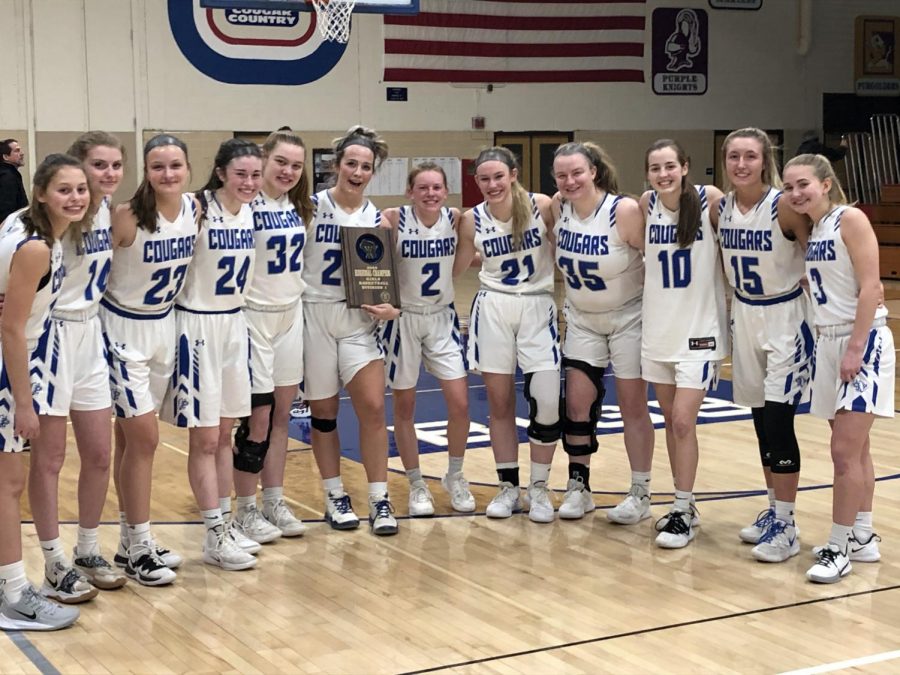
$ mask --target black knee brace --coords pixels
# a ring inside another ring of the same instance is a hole
[[[796,411],[796,405],[766,401],[764,411],[765,432],[770,452],[770,468],[773,473],[784,474],[796,473],[800,471],[800,452],[794,429],[794,419]]]
[[[233,456],[233,465],[236,470],[257,474],[262,470],[269,445],[268,439],[261,442],[248,440],[249,428],[245,417],[235,434],[235,448],[237,452]]]
[[[311,427],[316,430],[325,433],[334,431],[337,427],[337,423],[336,419],[317,418],[313,416],[310,420]]]
[[[557,414],[557,421],[549,425],[539,423],[536,419],[538,411],[538,403],[536,399],[531,396],[530,384],[532,380],[533,374],[527,373],[525,378],[523,395],[529,407],[529,424],[527,428],[527,433],[530,439],[534,439],[539,442],[548,444],[553,443],[559,440],[562,426],[560,421],[559,414]]]
[[[563,420],[563,446],[568,455],[583,456],[597,452],[599,445],[596,435],[596,425],[602,411],[602,402],[605,395],[605,389],[603,385],[603,378],[604,368],[593,366],[583,361],[563,358],[563,369],[576,369],[584,373],[590,380],[595,387],[597,394],[589,410],[589,421],[573,421],[565,412],[565,397],[561,401],[561,416]],[[568,442],[566,435],[585,437],[589,437],[589,442],[585,444],[579,444]]]
[[[263,441],[249,441],[250,427],[250,417],[241,418],[240,424],[235,432],[234,440],[236,452],[233,459],[233,466],[239,470],[252,473],[259,473],[264,465],[264,460],[268,450],[273,421],[272,417],[275,401],[274,393],[251,394],[251,409],[262,407],[269,407],[269,422],[266,437]]]

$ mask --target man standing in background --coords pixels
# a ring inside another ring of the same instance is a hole
[[[11,213],[28,205],[28,200],[21,175],[19,170],[24,164],[24,154],[18,142],[11,138],[0,141],[0,183],[0,224]]]

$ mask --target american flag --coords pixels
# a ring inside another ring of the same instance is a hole
[[[421,0],[419,15],[388,15],[384,17],[385,81],[484,83],[543,82],[643,82],[646,0]]]

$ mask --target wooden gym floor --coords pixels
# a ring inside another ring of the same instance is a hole
[[[186,557],[173,587],[147,588],[130,583],[83,606],[80,622],[63,632],[0,635],[0,673],[160,673],[164,672],[361,673],[451,672],[458,673],[771,673],[796,670],[811,673],[853,668],[855,672],[895,672],[900,664],[900,477],[900,419],[875,421],[871,439],[877,474],[875,529],[882,537],[880,564],[855,564],[852,574],[833,587],[808,584],[803,574],[813,560],[809,548],[828,539],[832,480],[827,423],[803,414],[796,422],[803,458],[798,513],[802,553],[784,564],[756,563],[736,534],[766,506],[752,422],[744,418],[699,426],[701,461],[696,488],[703,527],[687,549],[668,551],[653,546],[653,519],[632,527],[610,525],[603,514],[628,488],[628,471],[621,433],[603,435],[591,478],[598,510],[581,521],[536,525],[524,515],[492,522],[483,515],[496,481],[489,446],[469,450],[465,467],[479,506],[475,515],[454,515],[438,482],[446,467],[446,452],[424,453],[421,463],[437,502],[438,518],[405,519],[407,490],[397,457],[391,460],[390,490],[402,524],[397,537],[376,539],[364,526],[353,532],[332,532],[322,521],[322,492],[309,446],[292,440],[285,494],[310,527],[305,537],[265,546],[256,570],[227,573],[200,562],[201,525],[186,478],[187,434],[165,425],[156,461],[152,511],[156,537]],[[75,538],[77,457],[73,445],[61,484],[62,536],[70,547]],[[665,514],[673,491],[662,432],[658,432],[654,468],[654,518]],[[365,515],[365,477],[360,464],[345,458],[343,473],[360,515]],[[117,539],[115,500],[111,489],[100,534],[104,551],[111,559]],[[24,525],[25,557],[31,580],[40,581],[42,558],[32,526]],[[893,332],[900,339],[900,284],[886,287]],[[551,479],[560,500],[565,481],[565,454],[558,450]],[[527,451],[522,448],[522,476],[528,476]],[[473,401],[484,393],[473,388]]]

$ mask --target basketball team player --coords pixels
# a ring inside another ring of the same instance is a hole
[[[726,277],[734,290],[731,314],[733,393],[736,404],[751,408],[769,499],[769,508],[739,534],[743,541],[754,544],[752,557],[763,562],[782,562],[799,553],[800,544],[794,515],[800,468],[800,452],[794,428],[795,412],[809,385],[813,338],[809,300],[799,283],[805,274],[804,253],[797,238],[808,230],[806,219],[784,206],[772,143],[764,130],[744,127],[729,134],[722,145],[726,178],[732,189],[710,213],[711,223],[717,227]]]
[[[36,592],[26,575],[22,552],[20,498],[26,482],[26,471],[22,454],[24,442],[38,437],[40,428],[38,412],[47,393],[40,388],[41,375],[50,365],[53,355],[47,340],[49,313],[60,292],[64,273],[61,240],[71,225],[82,220],[90,204],[88,181],[78,159],[64,154],[53,154],[44,159],[35,171],[31,205],[8,216],[0,230],[0,292],[6,295],[0,325],[0,343],[2,350],[2,375],[0,381],[0,459],[0,629],[13,631],[30,630],[55,630],[71,625],[79,616],[79,609],[59,605]]]
[[[204,522],[205,534],[201,548],[203,562],[231,571],[248,569],[257,565],[257,558],[240,546],[225,522],[219,499],[220,494],[231,492],[233,467],[258,470],[259,457],[240,447],[233,455],[231,437],[235,419],[250,415],[249,333],[242,310],[244,291],[253,275],[255,248],[252,213],[249,205],[257,196],[262,183],[262,154],[257,144],[236,137],[223,142],[215,155],[213,169],[205,185],[195,194],[200,215],[194,254],[175,305],[176,335],[175,367],[160,415],[163,420],[189,430],[188,478]],[[254,550],[258,544],[249,541]]]
[[[791,209],[813,221],[805,258],[817,333],[810,412],[829,421],[832,430],[831,455],[834,466],[832,525],[827,545],[813,548],[817,561],[807,572],[808,580],[819,583],[835,583],[851,572],[853,562],[875,562],[880,560],[879,537],[872,530],[872,513],[875,483],[869,433],[875,417],[894,417],[895,349],[892,333],[886,323],[888,310],[881,302],[878,242],[869,220],[861,210],[849,206],[831,164],[824,156],[803,154],[789,161],[784,170],[784,198]]]
[[[117,207],[112,218],[114,252],[106,293],[101,301],[100,315],[108,354],[113,405],[117,420],[117,455],[122,448],[114,473],[120,500],[121,541],[114,561],[125,568],[125,575],[143,585],[154,586],[169,584],[177,577],[173,569],[182,563],[181,556],[157,545],[150,531],[150,503],[153,461],[159,438],[157,417],[175,362],[176,333],[173,309],[175,298],[181,289],[195,248],[197,209],[192,196],[184,192],[189,172],[187,148],[181,140],[169,134],[158,134],[144,145],[144,178],[130,201]]]
[[[306,148],[301,138],[288,129],[271,133],[263,144],[263,180],[261,192],[252,202],[256,264],[244,297],[244,312],[250,336],[251,412],[236,435],[235,444],[241,456],[257,454],[264,461],[260,472],[234,469],[236,508],[234,521],[245,536],[261,544],[280,538],[301,536],[307,529],[285,501],[284,490],[290,411],[303,377],[303,312],[301,297],[305,284],[302,277],[303,259],[307,223],[311,222],[313,207],[306,161]],[[231,511],[230,494],[219,496],[224,515]],[[256,495],[258,481],[262,483],[262,510],[258,509]]]
[[[490,437],[499,481],[498,492],[487,507],[487,517],[504,519],[522,510],[518,457],[518,436],[515,419],[515,375],[517,366],[525,373],[524,395],[529,407],[528,435],[531,455],[531,474],[525,498],[531,521],[545,523],[554,521],[555,513],[548,486],[551,463],[561,427],[559,416],[560,370],[556,307],[553,296],[554,259],[549,196],[528,193],[518,181],[517,158],[506,148],[494,147],[481,152],[475,162],[475,179],[485,201],[463,214],[455,272],[469,267],[476,251],[481,257],[480,283],[471,311],[468,357],[469,367],[483,376],[488,398]]]
[[[335,185],[314,195],[315,215],[309,226],[304,255],[304,345],[316,345],[304,351],[304,389],[311,411],[312,447],[323,482],[325,497],[325,519],[334,530],[356,529],[360,523],[342,483],[337,418],[341,385],[348,391],[359,425],[359,441],[368,483],[369,523],[372,533],[380,536],[397,534],[398,528],[387,490],[387,458],[388,453],[384,395],[385,384],[384,363],[377,333],[379,318],[391,318],[393,308],[381,306],[371,314],[366,310],[349,308],[342,278],[341,229],[345,227],[381,227],[381,212],[364,196],[364,190],[389,152],[387,146],[374,130],[355,125],[343,136],[334,141]]]
[[[453,266],[458,242],[459,210],[445,207],[448,192],[446,175],[441,167],[430,162],[415,165],[408,175],[406,196],[412,204],[383,211],[384,222],[393,228],[402,313],[397,319],[387,321],[382,328],[382,339],[385,350],[386,378],[393,393],[394,438],[410,484],[409,514],[414,517],[434,515],[434,499],[421,473],[414,421],[416,386],[421,365],[440,382],[447,410],[448,470],[442,481],[455,511],[467,513],[475,511],[475,502],[463,473],[463,465],[470,424],[468,409],[468,386],[458,319],[454,305]]]
[[[652,189],[644,193],[639,202],[645,218],[645,252],[646,270],[643,295],[642,372],[645,379],[653,384],[665,419],[666,440],[675,486],[675,500],[670,512],[657,522],[656,545],[665,548],[683,548],[693,540],[699,521],[692,497],[699,455],[696,427],[699,410],[707,391],[716,385],[721,362],[728,353],[728,341],[725,294],[719,246],[710,219],[710,204],[717,204],[723,195],[715,186],[693,186],[688,178],[689,164],[685,152],[675,140],[661,139],[650,145],[645,157],[647,177]]]
[[[607,511],[607,519],[620,524],[634,524],[650,517],[650,477],[655,434],[647,406],[647,383],[640,376],[641,305],[644,269],[642,252],[644,223],[637,201],[618,194],[617,174],[606,153],[598,146],[589,142],[563,144],[555,152],[553,170],[558,192],[552,203],[557,264],[565,280],[566,298],[564,308],[567,328],[562,362],[565,373],[565,416],[563,420],[563,446],[569,456],[569,477],[565,497],[558,511],[561,518],[578,519],[595,508],[590,486],[590,456],[598,450],[596,430],[605,391],[603,383],[604,369],[612,364],[632,478],[630,491],[621,503]]]
[[[111,404],[108,369],[98,311],[110,271],[113,248],[110,219],[110,200],[122,180],[124,147],[117,137],[102,131],[90,131],[78,137],[67,152],[81,161],[89,183],[91,200],[86,227],[62,238],[63,264],[66,271],[58,301],[52,309],[46,342],[57,355],[43,372],[41,388],[47,393],[40,415],[41,434],[30,443],[29,496],[34,521],[45,562],[45,582],[41,592],[66,604],[86,601],[95,596],[98,589],[115,589],[126,583],[126,576],[102,556],[97,535],[108,488],[111,451]],[[67,557],[59,534],[58,495],[59,474],[66,457],[68,418],[72,424],[80,460],[78,483],[78,529],[72,564]]]

